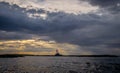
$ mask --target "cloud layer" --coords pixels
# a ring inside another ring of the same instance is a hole
[[[0,43],[0,51],[2,51],[4,53],[9,53],[9,52],[13,53],[20,52],[20,53],[29,52],[26,54],[32,53],[42,55],[47,55],[45,54],[49,55],[51,53],[53,56],[55,54],[55,50],[58,48],[59,48],[59,52],[65,55],[70,53],[72,51],[78,50],[80,49],[76,49],[80,46],[64,43],[57,43],[54,41],[50,41],[38,40],[29,39],[25,40],[16,40],[2,41]],[[83,53],[85,52],[83,51],[82,51]]]
[[[43,9],[50,12],[57,12],[61,11],[59,12],[71,13],[75,14],[84,13],[94,12],[97,11],[98,7],[97,6],[93,6],[91,5],[87,2],[76,0],[73,1],[69,0],[59,0],[61,1],[57,0],[8,0],[10,1],[6,0],[1,0],[1,1],[10,3],[11,5],[15,4],[22,8],[25,8],[27,10],[31,9],[35,9],[37,11],[39,9]]]
[[[1,40],[18,40],[25,39],[23,40],[30,39],[37,39],[41,38],[48,41],[53,40],[57,42],[55,43],[65,43],[80,46],[78,47],[74,47],[76,51],[74,52],[68,53],[73,54],[83,54],[82,52],[90,54],[119,54],[120,52],[120,45],[119,47],[120,41],[120,23],[119,18],[120,20],[119,5],[119,0],[114,1],[112,0],[109,1],[105,0],[103,3],[103,0],[85,0],[87,1],[81,0],[73,0],[75,1],[69,0],[63,0],[59,1],[49,0],[43,0],[37,1],[39,0],[35,0],[27,1],[29,0],[24,1],[18,0],[1,0],[0,5],[0,34],[3,34],[0,37]]]

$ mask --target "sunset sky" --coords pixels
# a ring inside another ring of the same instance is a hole
[[[60,53],[66,55],[70,55],[101,54],[107,54],[120,55],[120,0],[0,0],[0,54],[32,54],[47,55],[51,55],[55,54],[55,50],[58,49]]]

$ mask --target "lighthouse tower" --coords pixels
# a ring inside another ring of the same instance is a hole
[[[58,49],[56,49],[56,53],[59,53]]]
[[[57,48],[56,50],[56,52],[55,56],[62,56],[59,52]]]

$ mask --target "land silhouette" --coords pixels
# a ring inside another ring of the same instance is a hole
[[[0,58],[14,58],[19,57],[32,56],[38,56],[51,57],[57,57],[55,56],[60,57],[120,57],[116,55],[63,55],[59,54],[51,55],[39,55],[25,54],[2,54],[1,56],[0,54]]]
[[[0,58],[14,58],[19,57],[32,56],[47,56],[52,57],[50,56],[55,57],[55,56],[66,57],[120,57],[116,55],[64,55],[60,54],[58,49],[56,49],[56,53],[53,55],[41,55],[27,54],[2,54],[1,53]]]

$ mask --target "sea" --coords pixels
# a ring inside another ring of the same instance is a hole
[[[9,58],[0,58],[0,73],[120,73],[120,57],[61,57],[63,56],[59,57],[55,56],[56,57],[39,56],[27,56],[23,57]]]

